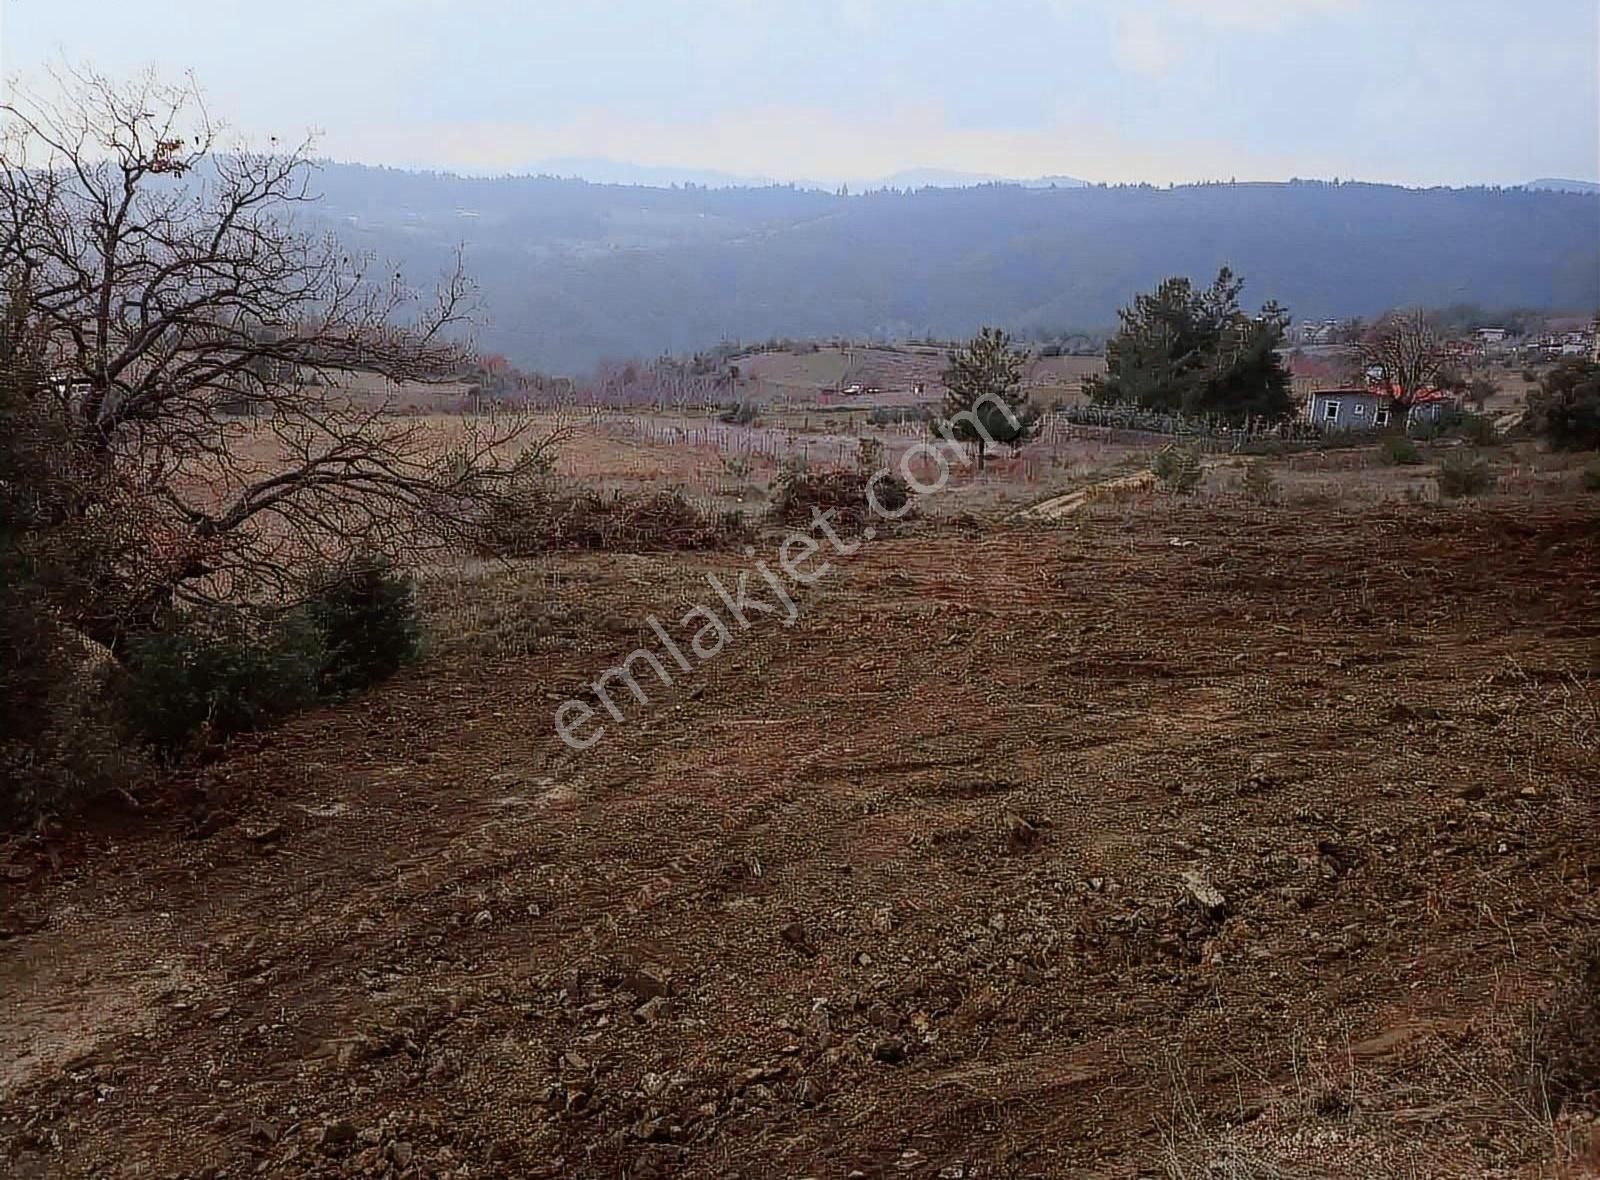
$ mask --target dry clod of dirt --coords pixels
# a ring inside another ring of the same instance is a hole
[[[807,957],[814,957],[819,953],[811,933],[802,922],[790,922],[781,929],[780,934],[781,940]]]
[[[653,1024],[669,1015],[671,1011],[671,1001],[665,996],[656,996],[635,1009],[632,1016],[642,1024]]]
[[[1016,855],[1029,851],[1039,842],[1041,835],[1039,828],[1032,822],[1013,812],[1008,812],[1004,818],[1004,827],[1007,849],[1011,854]]]
[[[357,1131],[353,1123],[346,1119],[337,1119],[324,1124],[317,1133],[316,1144],[324,1153],[332,1153],[353,1144],[357,1137]]]
[[[1227,900],[1222,891],[1216,888],[1199,870],[1184,870],[1180,876],[1185,892],[1206,917],[1214,919],[1222,917],[1227,911],[1228,907]]]
[[[630,971],[625,978],[623,986],[642,1002],[671,995],[673,990],[672,974],[669,969],[653,964],[648,964]]]
[[[240,831],[243,838],[250,843],[257,845],[270,845],[280,841],[286,836],[286,828],[282,823],[275,823],[249,824],[242,825]]]

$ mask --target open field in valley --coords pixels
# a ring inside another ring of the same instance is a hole
[[[940,388],[940,376],[949,361],[947,348],[903,344],[895,346],[822,346],[813,351],[806,349],[755,352],[739,357],[740,394],[761,401],[804,401],[814,399],[821,389],[841,390],[854,385],[880,390],[879,396],[859,396],[850,400],[868,404],[894,404],[909,400],[912,390],[920,384],[933,397]],[[1105,373],[1105,360],[1098,356],[1029,357],[1023,372],[1024,383],[1034,397],[1041,400],[1077,394],[1083,376]]]

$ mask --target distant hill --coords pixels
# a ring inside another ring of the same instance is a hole
[[[1019,329],[1104,327],[1134,294],[1175,273],[1207,279],[1225,262],[1246,277],[1246,300],[1279,299],[1300,319],[1372,314],[1402,304],[1589,308],[1600,304],[1600,196],[1520,189],[1416,190],[1350,183],[1216,184],[1181,187],[1030,187],[1004,184],[845,196],[797,187],[662,189],[526,177],[481,179],[329,164],[317,181],[326,198],[315,210],[355,246],[370,248],[422,276],[443,267],[459,243],[481,287],[487,319],[478,341],[523,366],[570,373],[603,358],[692,351],[726,339],[961,336],[988,322]]]
[[[968,172],[934,168],[906,169],[876,180],[858,181],[851,187],[861,190],[884,188],[916,189],[926,187],[966,187],[1003,182],[1007,179],[998,175]]]
[[[1577,180],[1556,178],[1544,178],[1530,182],[1526,187],[1531,190],[1589,194],[1600,194],[1600,183]]]
[[[772,177],[730,173],[716,170],[635,164],[596,157],[564,157],[542,160],[527,169],[530,175],[584,180],[590,183],[653,187],[693,185],[712,188],[752,188],[782,185],[831,192],[841,187],[836,183],[792,178],[781,180]],[[1008,178],[999,175],[932,168],[905,169],[882,177],[850,180],[843,186],[851,192],[867,192],[885,188],[916,189],[927,187],[956,188],[999,183],[1038,187],[1082,187],[1088,182],[1067,176],[1052,176],[1029,179]]]
[[[852,183],[850,187],[858,191],[870,191],[883,188],[916,189],[927,187],[956,188],[1001,184],[1045,188],[1053,186],[1066,187],[1084,187],[1088,182],[1075,178],[1063,176],[1052,176],[1029,179],[1010,178],[996,175],[935,169],[912,169],[897,172],[880,179]]]
[[[581,179],[592,183],[662,187],[691,184],[707,187],[756,187],[775,183],[769,178],[741,175],[715,170],[662,166],[639,165],[602,158],[577,157],[543,159],[529,169],[532,174],[567,179]]]

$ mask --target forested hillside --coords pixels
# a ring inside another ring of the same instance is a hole
[[[485,319],[479,342],[523,365],[548,370],[580,369],[602,358],[691,350],[727,338],[830,335],[963,336],[984,321],[1019,329],[1107,326],[1133,294],[1174,273],[1208,277],[1224,262],[1250,278],[1246,303],[1275,297],[1300,318],[1370,314],[1399,304],[1475,304],[1584,309],[1600,303],[1600,196],[1515,189],[1411,190],[1386,186],[1308,182],[1151,187],[1030,188],[1008,185],[842,195],[788,187],[748,189],[655,189],[538,178],[477,179],[328,164],[317,180],[325,199],[313,215],[330,218],[350,240],[426,274],[460,244],[483,291]]]

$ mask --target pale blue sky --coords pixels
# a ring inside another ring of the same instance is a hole
[[[921,166],[1022,176],[1069,174],[1102,181],[1337,176],[1415,184],[1516,183],[1546,175],[1600,181],[1600,0],[956,0],[737,0],[490,3],[470,0],[0,0],[0,61],[7,75],[33,76],[50,60],[86,61],[106,72],[195,69],[212,106],[245,134],[289,138],[315,126],[323,153],[341,159],[475,171],[518,170],[541,158],[583,156],[791,178],[853,179]]]

